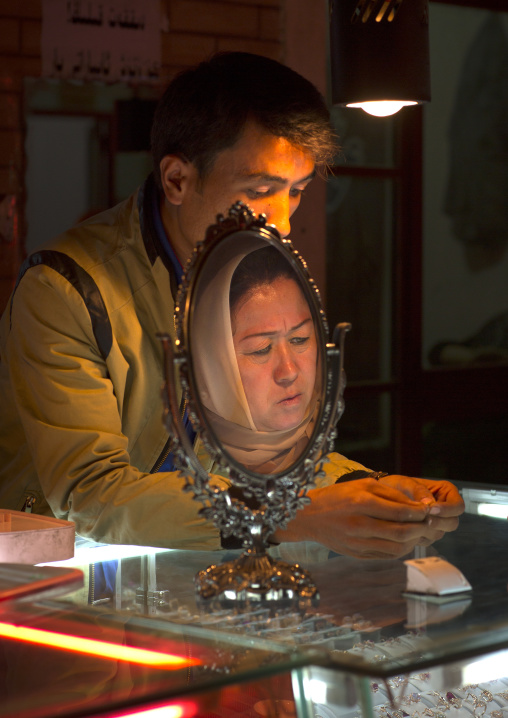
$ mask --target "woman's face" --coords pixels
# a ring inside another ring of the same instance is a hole
[[[285,430],[297,426],[304,417],[313,393],[316,374],[317,346],[314,325],[309,307],[301,290],[294,280],[286,278],[279,278],[269,285],[262,285],[249,294],[246,301],[240,301],[232,316],[233,340],[240,374],[254,424],[259,431]]]

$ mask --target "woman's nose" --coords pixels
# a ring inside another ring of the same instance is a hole
[[[287,348],[280,347],[278,352],[277,361],[274,371],[274,378],[276,383],[282,385],[288,385],[294,382],[298,375],[298,368],[296,363],[290,352]]]

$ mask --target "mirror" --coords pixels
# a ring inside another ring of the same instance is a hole
[[[264,216],[257,216],[240,201],[231,207],[227,217],[219,216],[195,251],[185,271],[176,306],[176,344],[169,335],[161,336],[165,358],[165,424],[172,439],[176,462],[187,478],[187,487],[203,505],[202,514],[213,521],[224,537],[234,536],[241,539],[246,550],[239,559],[203,570],[196,578],[198,593],[204,599],[217,597],[223,602],[254,601],[316,601],[319,595],[307,571],[272,559],[265,551],[276,528],[283,528],[309,500],[305,493],[314,486],[322,458],[332,449],[336,424],[343,410],[344,372],[342,366],[344,335],[351,325],[343,324],[336,327],[333,344],[327,344],[328,329],[316,286],[309,275],[305,264],[288,239],[282,239],[275,227],[266,225]],[[229,477],[232,486],[226,491],[214,487],[195,453],[181,420],[184,407],[215,466],[213,472]]]
[[[196,392],[215,445],[222,447],[229,465],[234,463],[251,472],[266,476],[287,471],[304,452],[315,428],[321,407],[323,363],[319,355],[320,323],[304,293],[306,285],[277,245],[270,244],[261,234],[250,229],[231,233],[222,239],[219,251],[214,252],[203,267],[196,285],[192,312],[188,329],[188,346]],[[262,487],[267,481],[257,477]]]

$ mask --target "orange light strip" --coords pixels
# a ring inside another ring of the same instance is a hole
[[[185,714],[180,706],[163,706],[159,708],[150,709],[136,713],[132,713],[124,718],[133,718],[137,716],[143,716],[143,718],[182,718]]]
[[[127,714],[124,718],[134,718],[140,716],[144,718],[181,718],[184,716],[184,712],[180,706],[161,706],[163,707],[145,710],[139,712]]]
[[[102,641],[21,626],[4,623],[0,623],[0,636],[12,639],[95,656],[108,659],[123,661],[167,669],[177,669],[201,663],[196,659],[182,657],[129,646],[125,646]]]
[[[196,715],[197,709],[195,704],[186,703],[184,704],[174,704],[170,705],[166,704],[156,707],[136,710],[112,715],[108,718],[191,718]]]

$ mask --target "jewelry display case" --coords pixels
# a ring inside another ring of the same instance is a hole
[[[259,605],[225,610],[217,605],[200,603],[193,584],[196,571],[210,562],[211,553],[95,545],[78,541],[74,559],[63,564],[83,569],[86,588],[51,600],[43,596],[2,602],[0,619],[1,717],[106,716],[138,715],[189,718],[277,716],[311,718],[508,718],[508,492],[501,487],[461,485],[466,508],[458,529],[430,547],[418,549],[418,557],[440,555],[462,571],[473,590],[447,600],[407,595],[404,560],[359,560],[335,554],[316,544],[285,544],[269,549],[276,558],[296,562],[312,572],[321,596],[319,605],[296,609]],[[213,561],[229,560],[239,552],[214,552]]]

